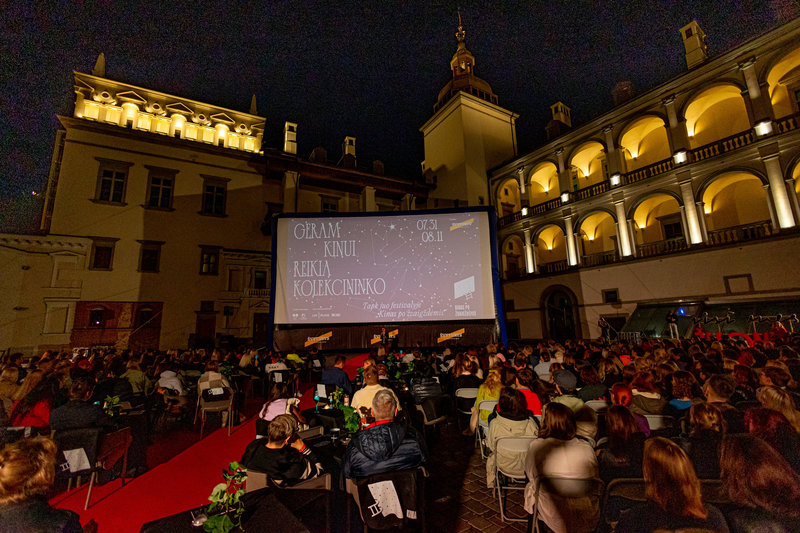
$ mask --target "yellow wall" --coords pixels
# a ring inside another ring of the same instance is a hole
[[[742,95],[738,87],[731,85],[720,85],[708,89],[695,97],[687,107],[685,112],[687,131],[689,135],[691,148],[696,148],[744,131],[751,127]]]
[[[745,173],[724,174],[718,178],[706,189],[703,198],[707,229],[711,231],[770,219],[769,211],[765,191],[760,180],[756,177]]]
[[[519,186],[516,179],[509,179],[502,183],[498,190],[497,199],[497,213],[502,216],[504,212],[503,204],[509,204],[513,206],[512,212],[518,212],[521,208]]]
[[[506,240],[503,244],[502,252],[505,257],[506,265],[506,270],[504,274],[508,275],[508,267],[512,261],[516,262],[519,274],[526,274],[524,245],[521,239],[515,235]],[[512,260],[512,256],[516,256],[516,258]]]
[[[634,214],[635,228],[634,230],[636,242],[640,244],[656,242],[664,240],[661,224],[658,219],[662,217],[676,213],[680,213],[680,207],[677,201],[671,196],[660,194],[649,198],[640,204],[637,208]]]
[[[605,155],[603,147],[599,142],[589,142],[579,148],[574,154],[570,160],[569,164],[578,168],[578,188],[581,189],[602,181],[606,178],[603,172],[603,164],[605,160]]]
[[[769,86],[770,96],[774,112],[776,118],[780,118],[795,112],[795,108],[792,102],[792,96],[784,83],[781,83],[781,79],[785,77],[792,71],[800,67],[800,48],[797,48],[790,52],[774,66],[768,74],[767,79]],[[796,77],[791,75],[787,77]]]
[[[603,212],[599,212],[591,215],[584,220],[579,229],[583,243],[583,249],[584,255],[590,255],[615,250],[616,246],[615,241],[616,230],[614,219],[607,213]]]
[[[566,259],[566,246],[563,231],[557,226],[548,226],[538,235],[537,244],[537,260],[539,264],[552,263],[550,262],[562,261]]]
[[[663,120],[654,116],[646,116],[636,121],[628,127],[620,139],[620,145],[625,148],[624,153],[627,171],[632,171],[665,159],[671,156],[668,138]],[[632,155],[636,155],[635,160]]]
[[[529,190],[528,190],[530,205],[535,205],[557,198],[560,193],[558,179],[558,169],[553,163],[545,162],[536,166],[530,176],[529,181]]]

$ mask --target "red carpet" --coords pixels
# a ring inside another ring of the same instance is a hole
[[[83,525],[93,519],[97,522],[99,533],[115,533],[138,532],[143,524],[153,520],[208,503],[207,498],[214,486],[223,481],[221,471],[232,461],[238,461],[247,444],[255,438],[255,417],[233,429],[231,436],[227,436],[227,429],[219,429],[165,463],[128,482],[122,487],[119,479],[93,489],[89,510],[83,511],[88,483],[52,499],[51,503],[54,507],[72,510],[79,514]]]

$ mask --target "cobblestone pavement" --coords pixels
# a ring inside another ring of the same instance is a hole
[[[426,487],[427,501],[428,530],[434,533],[495,532],[526,532],[527,522],[505,522],[501,520],[497,498],[486,485],[485,461],[481,458],[480,451],[474,447],[474,438],[463,436],[454,422],[440,428],[439,434],[430,431],[428,439],[430,456],[428,469],[430,473]],[[507,512],[513,516],[524,517],[522,491],[508,491],[509,497]]]

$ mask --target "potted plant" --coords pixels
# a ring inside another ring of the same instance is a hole
[[[214,487],[209,497],[210,503],[206,508],[207,518],[202,524],[205,531],[211,533],[228,533],[236,528],[243,532],[242,521],[242,515],[244,511],[244,504],[241,499],[245,492],[242,487],[247,477],[247,471],[237,462],[231,462],[228,469],[223,469],[222,471],[225,482],[219,484]]]
[[[111,396],[109,395],[105,397],[104,402],[103,409],[106,415],[111,416],[115,416],[119,414],[121,408],[119,396]]]
[[[354,433],[358,431],[359,427],[360,417],[353,407],[348,406],[344,404],[343,399],[344,392],[343,389],[338,389],[331,394],[331,405],[333,408],[340,409],[343,413],[345,424],[345,430],[350,433]]]

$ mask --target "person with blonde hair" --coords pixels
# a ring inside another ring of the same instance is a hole
[[[484,422],[488,422],[490,412],[486,411],[479,411],[479,406],[482,401],[491,400],[499,400],[500,392],[503,386],[500,373],[497,369],[489,371],[485,381],[480,385],[474,406],[472,408],[472,413],[468,430],[465,430],[465,434],[469,435],[473,434],[477,427],[479,418]]]
[[[726,425],[721,411],[715,405],[702,401],[696,401],[689,409],[689,417],[690,433],[687,439],[682,439],[680,443],[694,465],[697,476],[702,479],[719,479],[719,447],[726,430]]]
[[[757,399],[763,407],[777,411],[784,415],[796,432],[800,433],[800,412],[797,410],[791,395],[784,390],[774,386],[765,386],[758,389],[756,395]]]
[[[729,529],[721,512],[713,506],[703,504],[699,480],[688,456],[676,443],[661,437],[646,440],[644,449],[643,476],[645,481],[647,502],[635,507],[622,515],[616,529],[628,533],[648,533],[658,530],[666,530],[695,529],[720,533],[727,533]]]
[[[78,533],[82,531],[78,515],[71,511],[51,508],[46,497],[54,482],[57,447],[53,441],[44,437],[36,437],[21,440],[6,446],[0,452],[0,530],[17,533],[51,532],[66,533]]]

